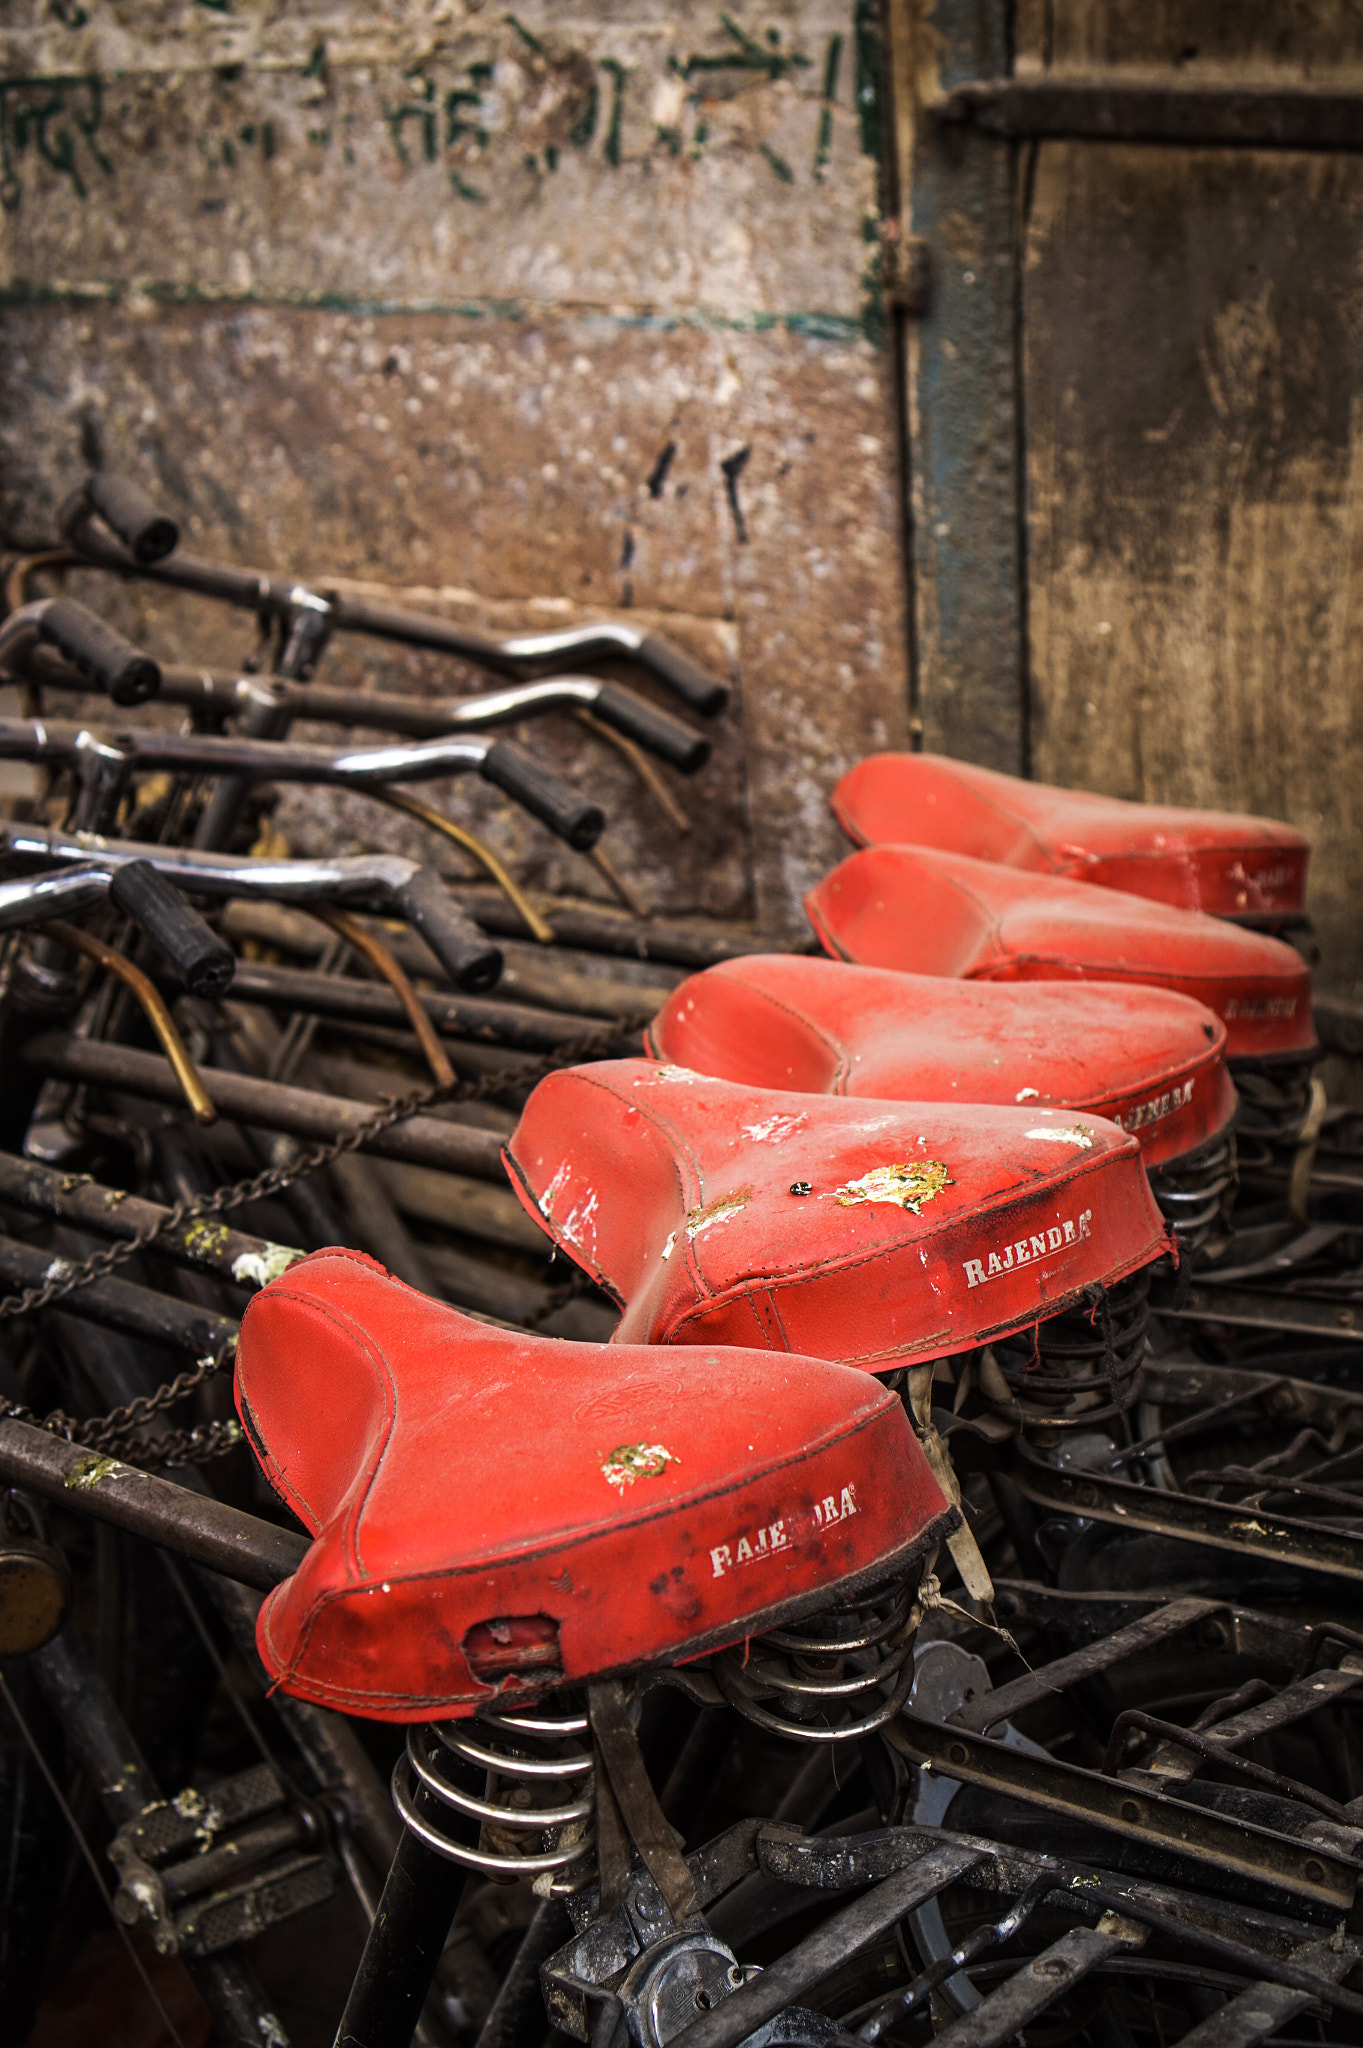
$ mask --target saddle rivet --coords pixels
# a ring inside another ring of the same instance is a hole
[[[804,1181],[798,1181],[790,1185],[789,1192],[792,1196],[803,1197],[809,1196],[812,1192],[812,1185]]]

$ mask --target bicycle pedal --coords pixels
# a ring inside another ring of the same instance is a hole
[[[273,1768],[261,1764],[202,1790],[188,1788],[172,1800],[154,1802],[117,1832],[107,1852],[120,1877],[113,1910],[125,1924],[147,1923],[159,1953],[201,1956],[216,1953],[331,1897],[335,1887],[335,1863],[322,1844],[321,1825],[312,1810],[295,1802]]]

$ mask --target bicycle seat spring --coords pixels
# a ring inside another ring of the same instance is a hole
[[[768,1730],[805,1742],[840,1742],[870,1733],[895,1717],[911,1689],[913,1672],[911,1653],[916,1583],[901,1582],[877,1589],[854,1605],[830,1609],[793,1628],[768,1631],[744,1647],[724,1649],[712,1659],[712,1673],[727,1701],[747,1719]]]
[[[574,1891],[591,1876],[588,1860],[595,1846],[593,1757],[580,1739],[589,1731],[585,1713],[539,1709],[522,1713],[480,1715],[475,1720],[420,1724],[408,1730],[406,1749],[393,1769],[392,1796],[403,1822],[428,1846],[450,1860],[494,1878],[513,1878],[574,1870],[563,1886]]]
[[[1024,1424],[1052,1428],[1089,1428],[1129,1410],[1139,1395],[1149,1317],[1150,1272],[1147,1268],[1106,1290],[1090,1290],[1094,1298],[992,1347]]]

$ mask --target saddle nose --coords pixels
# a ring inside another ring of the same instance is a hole
[[[670,1350],[571,1343],[483,1326],[405,1285],[364,1255],[336,1250],[313,1254],[262,1290],[246,1308],[237,1360],[238,1412],[268,1478],[315,1538],[299,1570],[264,1601],[256,1635],[267,1672],[288,1691],[318,1704],[391,1722],[455,1717],[639,1665],[675,1662],[797,1620],[840,1598],[903,1576],[957,1525],[897,1398],[868,1376],[822,1360],[739,1349]]]

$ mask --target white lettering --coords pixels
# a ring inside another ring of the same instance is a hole
[[[731,1551],[728,1545],[721,1545],[711,1549],[710,1553],[713,1571],[713,1577],[717,1579],[723,1576],[726,1569],[731,1567],[732,1563]]]
[[[1024,1239],[1006,1245],[1001,1252],[990,1250],[984,1256],[963,1260],[963,1268],[969,1289],[974,1289],[1005,1273],[1032,1263],[1092,1236],[1092,1209],[1085,1209],[1074,1219],[1066,1219]]]

